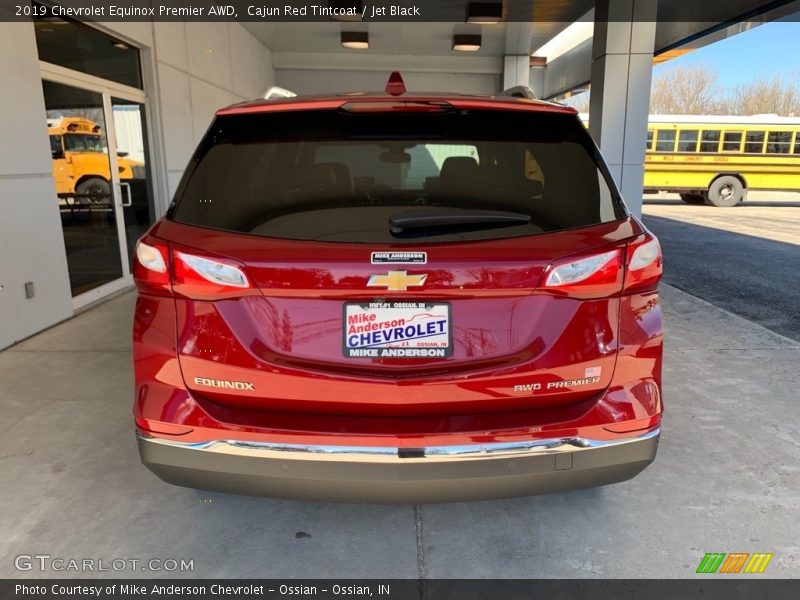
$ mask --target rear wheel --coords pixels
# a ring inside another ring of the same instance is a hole
[[[708,190],[707,198],[709,203],[718,207],[731,207],[736,205],[743,199],[744,193],[744,187],[742,183],[738,178],[731,176],[721,176],[713,181]]]
[[[82,204],[86,203],[99,204],[108,202],[111,195],[111,189],[109,183],[101,178],[95,177],[91,177],[79,183],[76,187],[76,191]]]
[[[681,193],[680,197],[685,203],[690,204],[705,204],[705,195],[697,193]]]

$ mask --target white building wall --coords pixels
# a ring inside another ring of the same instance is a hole
[[[70,316],[72,312],[66,257],[55,190],[45,116],[45,109],[33,28],[31,24],[0,22],[0,78],[7,83],[9,93],[0,94],[0,173],[0,298],[0,349]],[[24,284],[28,281],[34,282],[35,296],[26,300]]]
[[[29,23],[0,22],[0,76],[14,92],[0,95],[0,141],[0,321],[0,349],[73,315],[64,244],[52,176],[49,144],[46,131],[44,102],[33,26]],[[108,23],[99,25],[100,29],[140,46],[152,127],[151,151],[156,177],[156,195],[162,211],[167,204],[195,147],[219,107],[256,97],[275,81],[270,50],[238,23]],[[36,294],[32,299],[25,299],[24,282],[33,280]]]
[[[301,94],[317,94],[354,91],[381,91],[385,88],[389,74],[395,70],[401,72],[408,91],[449,92],[484,95],[492,95],[501,91],[503,72],[503,57],[471,56],[468,61],[461,57],[439,56],[391,55],[370,54],[347,56],[346,60],[340,55],[283,52],[274,54],[273,61],[277,85]]]
[[[381,91],[385,88],[390,70],[368,71],[336,71],[313,69],[296,70],[278,69],[276,73],[277,85],[300,94],[318,94],[332,92],[363,91]],[[453,92],[483,95],[496,94],[500,89],[500,75],[457,74],[453,73],[423,73],[404,70],[403,75],[408,91],[417,91]]]
[[[271,51],[238,23],[204,23],[161,22],[152,24],[130,23],[110,23],[105,25],[109,33],[125,36],[140,45],[152,48],[152,52],[144,52],[145,68],[149,67],[155,71],[149,95],[155,100],[155,118],[162,132],[163,153],[167,178],[167,197],[162,199],[162,207],[168,204],[192,152],[205,132],[216,110],[227,105],[257,97],[275,82]]]

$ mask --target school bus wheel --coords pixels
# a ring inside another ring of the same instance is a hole
[[[744,198],[744,187],[743,183],[739,178],[729,175],[724,175],[715,179],[708,188],[707,197],[708,202],[714,206],[721,207],[732,207],[738,204]]]
[[[97,204],[106,202],[110,199],[111,193],[111,189],[109,183],[104,179],[97,177],[89,177],[78,184],[75,189],[78,196],[86,203],[87,200],[93,204]]]

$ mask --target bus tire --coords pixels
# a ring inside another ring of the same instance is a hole
[[[694,193],[680,193],[680,197],[685,203],[690,204],[696,205],[705,203],[706,199],[704,194]]]
[[[109,202],[111,195],[111,189],[109,183],[104,179],[97,177],[90,177],[80,182],[75,188],[78,195],[83,203],[99,204]]]
[[[707,200],[711,205],[719,207],[732,207],[738,204],[744,198],[744,187],[742,181],[736,177],[727,175],[721,176],[714,180],[709,187],[707,194]]]

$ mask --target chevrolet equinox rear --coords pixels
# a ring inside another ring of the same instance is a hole
[[[655,458],[661,422],[662,325],[658,286],[663,264],[658,242],[625,207],[594,143],[571,108],[530,99],[406,93],[394,80],[385,93],[263,100],[220,109],[188,166],[167,214],[138,242],[134,274],[138,290],[134,324],[135,418],[141,461],[161,479],[180,486],[280,497],[373,502],[433,502],[527,495],[621,482],[641,472]]]

